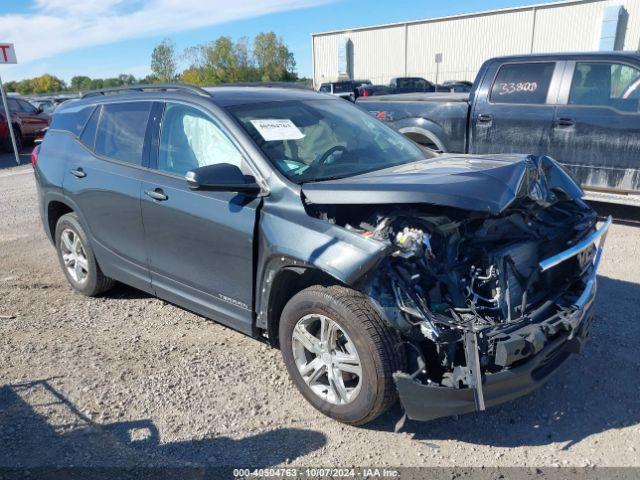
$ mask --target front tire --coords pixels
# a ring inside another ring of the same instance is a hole
[[[361,425],[368,423],[384,412],[396,401],[397,395],[392,375],[396,371],[403,369],[403,352],[398,349],[399,336],[386,326],[366,296],[356,291],[338,286],[325,287],[313,286],[300,292],[290,299],[283,311],[279,327],[279,342],[286,367],[295,385],[305,398],[318,410],[329,417],[348,424]]]
[[[86,234],[78,219],[77,215],[73,212],[64,215],[58,220],[55,232],[55,245],[61,267],[70,285],[78,292],[86,296],[96,296],[107,291],[114,285],[114,281],[104,275],[97,263]]]

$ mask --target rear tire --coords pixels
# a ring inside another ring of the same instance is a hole
[[[96,296],[112,288],[115,282],[103,274],[96,260],[87,236],[75,212],[71,212],[60,217],[56,225],[55,234],[55,245],[61,267],[70,285],[78,292],[89,297]]]
[[[385,325],[367,297],[359,292],[339,286],[312,286],[300,292],[290,299],[283,311],[279,327],[279,343],[287,370],[299,391],[320,412],[341,422],[354,425],[362,425],[371,421],[387,410],[398,399],[392,374],[404,367],[404,351],[398,348],[399,336]],[[320,333],[326,324],[333,325],[325,336]]]

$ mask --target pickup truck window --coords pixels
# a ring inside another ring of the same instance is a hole
[[[569,100],[569,104],[575,105],[604,106],[627,112],[639,112],[640,70],[625,64],[605,62],[578,62],[575,68]]]
[[[531,63],[520,63],[506,64],[500,67],[492,87],[489,100],[493,103],[526,104],[545,104],[548,90],[555,66],[555,62],[537,63],[529,62]]]
[[[401,79],[398,79],[396,83],[397,88],[426,88],[426,81],[422,79],[416,78],[405,78]]]
[[[354,86],[353,83],[349,82],[337,82],[339,83],[334,83],[333,86],[334,93],[350,93],[354,90]]]

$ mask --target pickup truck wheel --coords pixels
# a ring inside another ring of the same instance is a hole
[[[326,287],[312,286],[296,294],[286,305],[283,311],[279,327],[280,345],[285,364],[292,379],[299,391],[314,407],[327,416],[348,424],[361,425],[370,422],[389,408],[395,401],[397,396],[392,374],[403,367],[403,353],[396,348],[399,339],[397,334],[386,327],[366,296],[354,290],[337,286]]]
[[[86,234],[75,213],[69,213],[62,216],[57,223],[55,233],[55,244],[61,267],[68,281],[73,288],[80,293],[87,296],[96,296],[110,289],[115,282],[103,274],[97,263]]]

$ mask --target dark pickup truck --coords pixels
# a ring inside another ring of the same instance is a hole
[[[483,64],[469,94],[408,94],[358,99],[360,106],[419,144],[439,151],[457,153],[512,153],[519,152],[548,155],[561,163],[592,196],[605,200],[637,204],[640,188],[640,52],[594,52],[515,56],[490,59]]]

